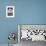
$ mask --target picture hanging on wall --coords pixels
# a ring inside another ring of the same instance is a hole
[[[15,17],[15,6],[6,6],[6,16],[7,18],[11,18]]]

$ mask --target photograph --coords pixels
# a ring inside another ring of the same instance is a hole
[[[6,17],[10,18],[8,17],[12,18],[10,17],[15,17],[15,6],[6,6]]]
[[[29,24],[19,24],[18,27],[18,41],[20,44],[20,46],[24,46],[28,44],[28,46],[30,46],[32,42],[38,42],[36,43],[41,42],[45,42],[46,40],[46,25],[40,25],[36,24],[38,25],[34,24],[36,25],[31,24],[33,25]]]

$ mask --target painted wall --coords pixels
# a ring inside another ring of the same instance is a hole
[[[15,7],[16,3],[16,0],[8,0],[10,1],[6,0],[1,0],[0,3],[0,44],[4,43],[2,44],[4,44],[9,42],[8,37],[9,33],[12,32],[16,32],[16,36],[17,34],[17,19],[16,18],[18,17],[12,18],[6,18],[6,6],[9,5],[14,5]],[[15,42],[17,43],[17,38]]]
[[[18,30],[17,29],[17,25],[20,24],[46,24],[46,0],[8,0],[10,1],[6,0],[1,0],[0,3],[0,44],[3,43],[8,43],[8,39],[7,39],[9,32],[16,32],[17,35]],[[9,5],[15,5],[16,9],[16,14],[15,18],[8,18],[4,17],[6,16],[6,6]],[[16,42],[17,44],[17,40],[16,38]]]
[[[46,24],[46,0],[18,0],[20,1],[17,0],[16,3],[16,14],[20,16],[18,16],[20,21],[19,23],[24,24],[22,23],[27,24]]]

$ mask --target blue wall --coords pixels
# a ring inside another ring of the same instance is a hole
[[[1,0],[0,3],[0,43],[6,43],[7,44],[8,43],[8,39],[7,39],[9,32],[16,32],[17,35],[18,30],[17,29],[17,25],[20,24],[46,24],[46,0],[11,0],[13,1],[9,0],[10,1],[6,0]],[[8,18],[4,17],[6,16],[6,6],[9,5],[14,5],[16,8],[16,14],[15,18]],[[16,42],[17,44],[17,40],[16,38]]]
[[[3,43],[5,43],[3,44],[8,43],[8,34],[11,32],[16,32],[17,35],[17,19],[16,18],[18,17],[12,18],[6,18],[6,6],[10,5],[14,5],[15,6],[16,5],[16,1],[14,0],[10,1],[12,0],[7,1],[9,0],[1,0],[0,3],[0,41],[1,45]],[[17,43],[17,38],[15,42]]]
[[[27,24],[46,24],[46,0],[17,0],[16,3],[16,13],[19,18],[20,22],[18,23],[24,24],[22,23]]]

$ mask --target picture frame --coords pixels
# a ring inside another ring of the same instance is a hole
[[[18,43],[20,43],[22,40],[31,40],[31,41],[46,41],[46,24],[18,24]],[[24,34],[24,32],[22,33],[23,30],[26,31],[28,30],[28,32],[26,32],[27,34]],[[29,36],[26,39],[25,37],[22,37],[26,35],[26,36]],[[34,32],[35,30],[36,32]],[[32,34],[31,34],[32,33]],[[24,35],[23,34],[24,34]],[[28,35],[27,35],[28,34]]]
[[[6,16],[7,18],[11,18],[15,17],[15,6],[6,6]]]

